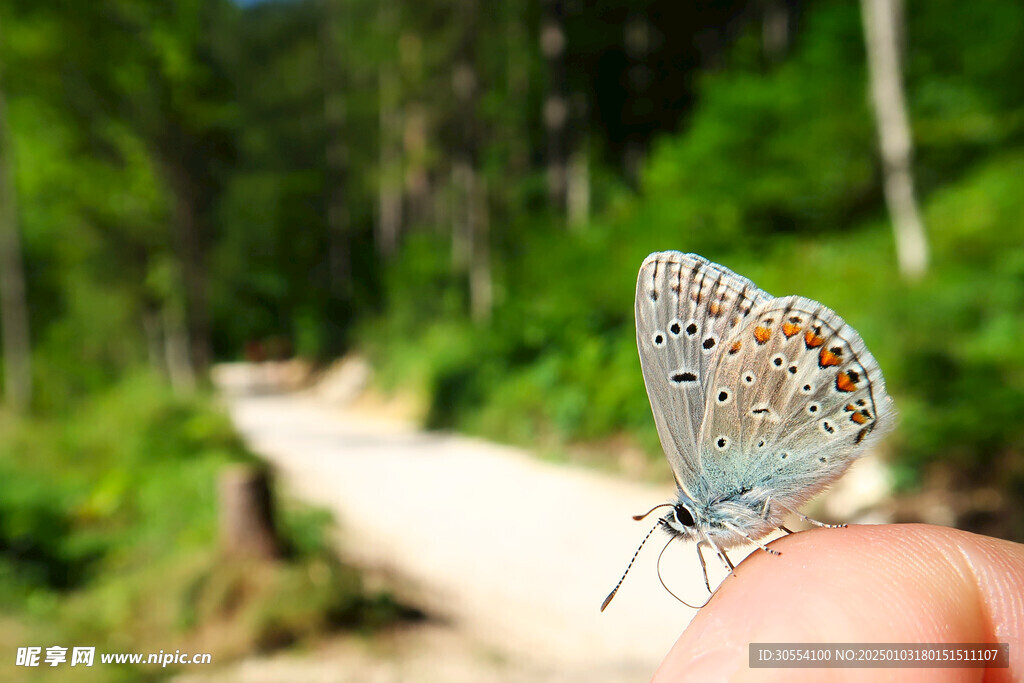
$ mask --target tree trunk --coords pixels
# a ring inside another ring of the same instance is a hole
[[[381,64],[379,72],[379,126],[380,130],[379,153],[378,210],[377,242],[379,251],[386,257],[393,255],[397,248],[401,231],[402,215],[401,123],[401,117],[398,106],[398,80],[393,64]]]
[[[776,63],[781,61],[788,51],[791,31],[790,26],[792,11],[788,0],[764,0],[762,7],[762,42],[765,55],[770,62]]]
[[[349,157],[345,134],[346,117],[345,76],[340,57],[341,46],[337,38],[337,31],[349,28],[342,15],[343,10],[341,0],[324,0],[324,20],[321,25],[321,60],[323,71],[323,107],[326,136],[325,164],[326,168],[325,189],[326,199],[329,284],[332,295],[341,301],[349,301],[352,291],[350,216],[345,198],[347,189]]]
[[[550,205],[559,213],[564,213],[566,209],[567,189],[567,127],[569,115],[569,104],[566,91],[564,8],[562,0],[545,0],[540,35],[540,46],[547,65],[548,92],[544,105],[543,115],[547,139],[547,182]]]
[[[182,393],[194,390],[196,385],[196,376],[191,362],[187,329],[185,322],[185,315],[179,302],[175,301],[166,301],[163,307],[163,317],[162,321],[164,360],[172,389],[177,392]]]
[[[640,100],[650,98],[650,86],[654,79],[653,70],[649,62],[652,45],[652,34],[651,23],[645,8],[631,10],[623,28],[623,46],[629,65],[626,74],[630,97]],[[641,171],[646,157],[646,144],[641,136],[634,133],[627,136],[623,150],[622,160],[625,176],[634,187],[639,187]],[[631,121],[630,126],[643,125],[643,120],[630,117]]]
[[[928,246],[913,187],[912,160],[912,143],[902,82],[899,42],[902,34],[900,0],[861,0],[862,14],[868,60],[870,87],[879,137],[884,179],[884,192],[894,230],[897,255],[901,275],[907,279],[918,279],[924,274],[928,263]]]
[[[428,167],[428,140],[430,135],[428,117],[424,107],[416,103],[411,103],[403,107],[402,122],[402,145],[403,165],[405,170],[403,183],[407,209],[406,220],[408,225],[413,225],[438,222],[434,209],[432,185]]]
[[[504,3],[506,15],[506,29],[505,33],[506,47],[506,86],[505,97],[510,102],[525,102],[530,94],[530,70],[531,60],[529,38],[525,29],[525,19],[516,11],[520,7],[514,3]],[[500,129],[507,151],[507,166],[513,183],[522,179],[531,172],[529,133],[529,121],[517,115],[512,125]]]
[[[269,474],[265,468],[245,465],[234,465],[226,468],[221,474],[219,480],[220,531],[222,550],[227,557],[273,559],[281,555],[281,544],[275,527],[274,510]]]
[[[452,270],[460,276],[467,272],[470,264],[471,256],[471,243],[469,233],[470,222],[467,218],[467,213],[465,209],[469,188],[473,183],[473,169],[461,158],[457,157],[452,161],[450,204],[449,211],[451,223],[451,262]]]
[[[476,215],[471,217],[470,250],[472,257],[470,265],[470,293],[471,315],[475,321],[482,322],[489,319],[492,310],[493,296],[490,251],[488,197],[486,178],[480,175],[479,182],[471,183],[467,208]]]
[[[2,329],[4,393],[6,402],[15,410],[22,411],[29,407],[32,395],[31,354],[28,311],[18,224],[12,143],[7,121],[6,102],[2,83],[0,83],[0,325]]]
[[[489,211],[485,183],[478,171],[478,87],[475,60],[475,44],[479,11],[478,0],[463,0],[461,4],[461,43],[453,72],[453,87],[458,108],[462,117],[460,136],[453,155],[452,177],[455,200],[453,215],[453,265],[468,276],[470,311],[474,319],[480,321],[489,317],[492,304],[492,289],[489,250]]]
[[[148,365],[154,373],[163,377],[168,377],[163,334],[163,326],[161,320],[160,311],[158,307],[147,302],[143,304],[141,319],[142,328],[146,341]]]
[[[589,220],[591,199],[589,145],[585,142],[577,144],[570,158],[567,178],[568,182],[567,201],[568,221],[570,228],[579,228],[585,226]]]
[[[379,118],[379,164],[377,232],[376,239],[379,252],[386,258],[392,256],[397,249],[402,225],[402,126],[400,104],[401,87],[397,66],[397,55],[392,51],[380,62],[378,74]],[[398,44],[399,25],[394,0],[380,0],[380,25],[384,30],[387,44]]]
[[[166,178],[172,194],[172,238],[178,262],[180,279],[184,295],[183,325],[185,334],[187,365],[191,378],[182,378],[179,387],[194,386],[205,377],[211,360],[210,334],[207,301],[207,285],[205,257],[197,190],[179,150],[164,144],[158,153],[163,161]],[[168,319],[168,340],[175,335],[176,319]],[[165,302],[165,307],[175,305],[170,302]]]

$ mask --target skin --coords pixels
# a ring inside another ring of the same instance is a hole
[[[770,543],[782,556],[756,551],[737,567],[736,575],[727,578],[708,605],[701,609],[662,662],[652,681],[866,681],[1024,681],[1024,545],[947,528],[925,525],[889,525],[807,530]],[[1009,643],[1010,669],[904,668],[800,668],[750,669],[748,663],[750,642],[795,643]]]

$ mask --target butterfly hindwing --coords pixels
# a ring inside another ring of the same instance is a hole
[[[771,300],[758,307],[728,336],[725,353],[719,355],[708,392],[698,448],[703,475],[729,487],[770,486],[780,502],[794,509],[841,475],[856,456],[894,425],[894,418],[881,371],[857,332],[830,309],[808,298],[789,296]]]
[[[638,277],[635,304],[638,349],[645,382],[662,445],[679,484],[685,491],[699,481],[698,439],[705,416],[706,388],[722,356],[727,350],[725,341],[753,310],[771,299],[770,295],[756,287],[751,281],[697,255],[669,251],[651,254],[642,264]]]

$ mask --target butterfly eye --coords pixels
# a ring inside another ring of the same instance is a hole
[[[692,527],[695,525],[695,521],[692,515],[686,507],[680,504],[675,506],[674,510],[677,521],[684,527]]]

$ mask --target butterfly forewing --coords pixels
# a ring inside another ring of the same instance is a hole
[[[709,387],[699,445],[703,475],[736,486],[770,486],[780,502],[796,507],[842,474],[856,456],[892,426],[894,422],[881,370],[856,331],[827,307],[804,297],[791,296],[771,300],[756,309],[728,336],[726,352],[720,355]]]
[[[705,415],[706,390],[720,360],[728,351],[726,339],[759,306],[772,299],[770,295],[756,287],[751,281],[697,255],[670,251],[652,254],[643,262],[638,277],[635,304],[638,348],[645,382],[662,445],[680,486],[689,493],[700,480],[698,441]]]

